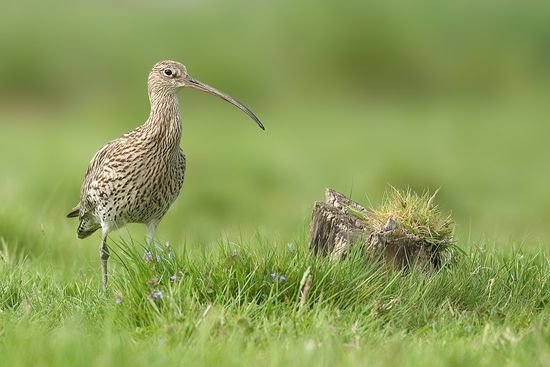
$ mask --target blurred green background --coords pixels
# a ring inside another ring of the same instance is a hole
[[[189,162],[183,191],[159,227],[158,238],[178,245],[209,246],[224,237],[236,242],[260,234],[282,244],[305,237],[312,203],[323,198],[324,187],[331,186],[364,203],[377,206],[388,184],[419,190],[441,188],[437,203],[456,217],[461,245],[482,241],[504,247],[513,244],[547,247],[550,233],[550,104],[550,3],[541,1],[299,1],[197,1],[23,2],[3,4],[0,19],[0,237],[34,256],[65,260],[68,254],[87,257],[96,252],[96,235],[79,243],[74,236],[77,223],[63,217],[77,201],[81,182],[90,158],[102,145],[141,124],[149,114],[145,79],[153,63],[166,58],[182,61],[193,76],[245,102],[264,122],[268,131],[262,132],[244,114],[215,98],[186,89],[180,93],[184,129],[182,145]],[[143,230],[137,225],[118,233],[141,241]]]

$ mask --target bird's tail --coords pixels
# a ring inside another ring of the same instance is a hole
[[[77,229],[77,238],[82,239],[88,237],[96,231],[101,227],[95,220],[85,213],[81,218],[79,225]],[[80,205],[75,206],[67,215],[68,218],[80,217]]]
[[[78,217],[80,212],[80,205],[77,205],[66,215],[68,219],[69,218]]]
[[[85,217],[84,216],[81,220],[79,225],[77,229],[77,235],[80,240],[89,236],[99,229],[101,226],[93,220],[89,220],[89,218]]]

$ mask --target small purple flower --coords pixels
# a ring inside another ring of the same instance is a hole
[[[147,251],[146,249],[144,255],[143,259],[148,262],[151,261],[152,261],[153,257],[151,251],[147,249]]]
[[[160,255],[157,254],[156,257],[156,261],[159,262],[161,261],[161,259]]]
[[[158,300],[162,299],[164,295],[162,291],[158,290],[156,290],[152,292],[150,296],[153,300]]]
[[[172,282],[181,281],[184,277],[185,276],[184,272],[181,270],[169,277],[170,282]]]
[[[272,279],[272,280],[276,280],[280,283],[288,281],[287,280],[286,276],[282,275],[283,274],[279,275],[279,273],[275,272],[271,273],[270,275]]]

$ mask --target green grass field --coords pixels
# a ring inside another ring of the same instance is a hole
[[[546,42],[549,31],[550,7],[504,2],[496,9],[471,0],[453,8],[428,0],[409,6],[396,2],[306,2],[248,3],[200,2],[118,5],[107,10],[98,4],[66,6],[65,1],[6,6],[0,17],[0,185],[0,366],[292,365],[457,366],[550,366],[550,219],[549,122],[550,64]],[[149,262],[144,259],[144,229],[135,224],[112,234],[111,287],[106,294],[100,290],[99,234],[77,241],[75,221],[64,217],[77,201],[84,172],[92,154],[106,142],[139,125],[148,114],[145,80],[151,64],[167,57],[185,62],[191,75],[235,96],[253,109],[267,126],[262,133],[244,114],[214,98],[187,90],[180,92],[183,115],[183,146],[189,163],[182,193],[159,226],[156,251]],[[325,187],[333,187],[367,206],[378,207],[388,185],[419,192],[439,190],[436,204],[456,221],[456,244],[464,251],[451,266],[429,275],[416,270],[404,274],[354,255],[339,263],[312,256],[307,249],[309,220],[313,201],[322,199]],[[300,290],[308,273],[313,282],[306,303],[300,305]]]
[[[12,366],[41,365],[188,365],[365,365],[496,365],[547,365],[550,332],[548,307],[550,267],[546,256],[514,250],[505,254],[481,248],[470,251],[451,269],[432,275],[415,272],[404,274],[383,269],[377,264],[366,264],[360,256],[353,256],[338,264],[310,256],[301,245],[279,250],[266,240],[259,238],[250,245],[225,243],[217,252],[194,257],[172,252],[172,248],[162,247],[154,253],[152,261],[142,260],[143,250],[122,243],[114,247],[117,266],[111,291],[107,297],[98,289],[96,269],[73,269],[70,276],[3,253],[2,276],[2,362]],[[310,272],[313,280],[307,302],[300,307],[299,297],[304,275]]]

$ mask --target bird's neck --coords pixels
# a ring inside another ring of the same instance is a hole
[[[150,94],[149,98],[151,107],[149,118],[145,124],[156,137],[163,140],[167,143],[174,145],[179,146],[181,135],[181,120],[178,99],[174,93],[168,94]]]

